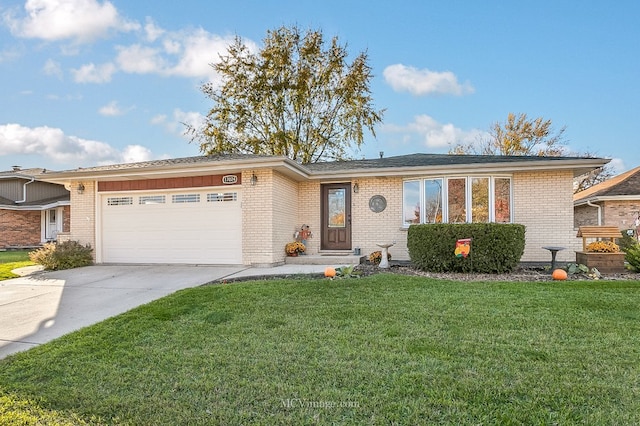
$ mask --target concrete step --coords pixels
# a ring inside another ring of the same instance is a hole
[[[339,253],[325,253],[310,255],[302,255],[295,257],[285,257],[285,264],[300,265],[334,265],[338,266],[345,265],[354,265],[359,264],[365,260],[365,256],[357,256],[349,252],[349,254]]]

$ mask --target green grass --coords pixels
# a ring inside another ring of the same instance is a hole
[[[8,251],[0,252],[0,281],[12,278],[18,277],[18,275],[12,273],[11,271],[17,268],[36,264],[29,260],[28,251],[17,250],[15,251]]]
[[[174,425],[227,424],[640,424],[640,281],[603,281],[548,283],[464,283],[382,274],[367,278],[336,281],[299,279],[252,282],[202,287],[181,292],[0,362],[0,391],[19,401],[32,401],[36,408],[95,423]]]

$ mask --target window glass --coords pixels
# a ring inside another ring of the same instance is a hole
[[[471,197],[471,203],[472,223],[485,223],[489,222],[489,178],[471,178],[471,185],[472,190]]]
[[[442,213],[442,179],[429,179],[424,181],[425,201],[425,223],[442,223],[443,218]]]
[[[447,181],[448,188],[447,194],[448,200],[447,204],[448,210],[448,223],[462,223],[466,222],[466,178],[452,178]]]
[[[508,178],[495,178],[494,181],[495,190],[494,197],[495,222],[500,223],[508,223],[512,222],[510,206],[511,208],[511,180]]]
[[[329,221],[328,226],[330,228],[342,228],[346,227],[346,196],[344,189],[329,189],[328,194]]]
[[[420,197],[420,181],[405,181],[403,184],[403,224],[406,226],[413,224],[417,224],[421,222]]]
[[[111,197],[107,198],[107,205],[109,206],[128,205],[132,205],[133,203],[133,197]]]
[[[172,203],[196,203],[200,202],[200,195],[198,194],[175,194],[173,195],[172,196]]]

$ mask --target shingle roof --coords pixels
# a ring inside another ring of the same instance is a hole
[[[636,167],[636,168],[611,178],[605,181],[591,187],[574,195],[574,202],[594,197],[636,196],[640,197],[640,167]]]
[[[580,158],[576,157],[553,157],[531,156],[510,156],[488,155],[460,155],[438,154],[429,154],[420,153],[414,154],[373,159],[327,162],[321,162],[303,165],[310,170],[322,172],[341,170],[372,169],[382,169],[387,168],[441,166],[454,165],[483,164],[535,162],[550,161],[563,161]]]
[[[59,173],[74,172],[72,171],[94,172],[141,169],[159,167],[165,167],[194,164],[202,164],[214,162],[251,159],[266,158],[273,158],[275,157],[265,155],[243,154],[219,154],[221,155],[199,156],[148,161],[142,162],[105,165],[93,167],[83,168],[62,171]]]
[[[29,169],[25,169],[6,171],[0,171],[0,176],[14,177],[19,178],[28,179],[33,176],[37,176],[47,172],[47,169],[37,168],[31,168]]]

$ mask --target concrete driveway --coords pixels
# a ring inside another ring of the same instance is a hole
[[[110,266],[101,265],[62,271],[46,272],[0,282],[0,358],[47,342],[70,332],[101,321],[182,289],[197,286],[234,275],[243,271],[247,267],[221,266]]]

